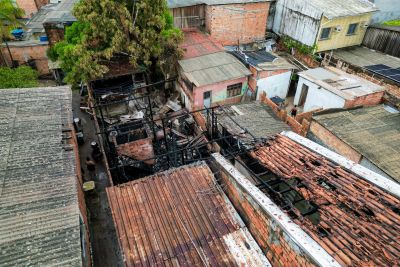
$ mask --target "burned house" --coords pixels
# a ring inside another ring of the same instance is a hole
[[[203,162],[199,162],[160,173],[117,186],[107,188],[107,193],[121,249],[123,253],[126,266],[172,266],[271,266],[245,225],[220,187],[208,166]]]
[[[70,87],[50,87],[44,88],[0,89],[0,148],[0,180],[1,184],[0,193],[0,266],[91,266],[91,255],[89,241],[89,230],[85,202],[82,189],[82,177],[72,117],[72,93]]]
[[[241,173],[219,154],[214,154],[214,165],[212,169],[218,170],[219,178],[227,195],[273,266],[395,266],[398,262],[400,250],[399,243],[399,226],[400,188],[398,184],[355,163],[309,140],[290,132],[284,132],[257,146],[251,153],[234,158],[245,170]]]

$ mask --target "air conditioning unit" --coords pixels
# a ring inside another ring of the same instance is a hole
[[[339,26],[334,27],[334,31],[337,32],[341,32],[343,28],[341,25],[337,25]]]

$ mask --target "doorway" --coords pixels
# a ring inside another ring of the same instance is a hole
[[[207,91],[203,93],[203,101],[204,107],[209,108],[211,107],[211,91]]]
[[[299,106],[303,106],[305,104],[307,97],[309,86],[303,83],[302,85],[302,89],[299,101]]]

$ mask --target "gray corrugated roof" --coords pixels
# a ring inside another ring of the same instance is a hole
[[[322,14],[329,19],[339,17],[354,16],[366,13],[377,11],[378,9],[374,4],[367,0],[284,0],[284,6],[295,11],[298,11],[306,15],[316,19],[319,19]]]
[[[275,0],[167,0],[168,2],[168,7],[171,8],[176,8],[181,7],[192,6],[201,4],[212,5],[236,4],[246,3],[265,2],[270,2]]]
[[[290,127],[277,117],[272,109],[267,105],[257,101],[252,103],[240,104],[229,107],[224,107],[226,113],[221,113],[218,118],[221,125],[228,130],[231,134],[240,135],[243,131],[241,127],[246,129],[257,138],[265,138],[282,132],[283,131],[290,131]],[[251,136],[248,134],[243,134],[243,140],[246,141],[251,140]],[[225,114],[230,114],[232,118],[230,118]],[[240,128],[237,124],[241,126]]]
[[[206,85],[239,78],[251,75],[251,72],[237,59],[232,55],[225,52],[216,53],[188,59],[179,61],[179,65],[180,65],[183,71],[185,76],[193,83],[197,86],[202,86]]]
[[[350,16],[354,16],[366,13],[377,11],[378,9],[374,4],[367,0],[305,0],[306,4],[312,5],[320,9],[325,16],[330,19],[330,18]]]
[[[64,0],[59,4],[58,4],[55,10],[48,13],[46,16],[45,22],[56,23],[60,22],[61,23],[65,23],[74,22],[77,20],[76,19],[72,14],[73,9],[75,4],[76,4],[80,1],[78,0]]]
[[[76,168],[74,151],[62,144],[63,130],[72,121],[71,102],[71,91],[69,87],[53,87],[49,88],[0,89],[0,240],[0,266],[82,266],[80,236],[79,208],[77,194]]]
[[[314,116],[314,120],[318,122],[339,138],[352,147],[390,176],[400,183],[400,113],[391,113],[386,110],[383,105],[379,106],[349,110],[318,115]]]

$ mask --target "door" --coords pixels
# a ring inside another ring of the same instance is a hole
[[[305,104],[307,97],[309,86],[305,84],[302,85],[302,90],[299,101],[299,106],[303,106]]]
[[[203,93],[203,103],[206,108],[209,108],[211,105],[211,91],[207,91]]]

